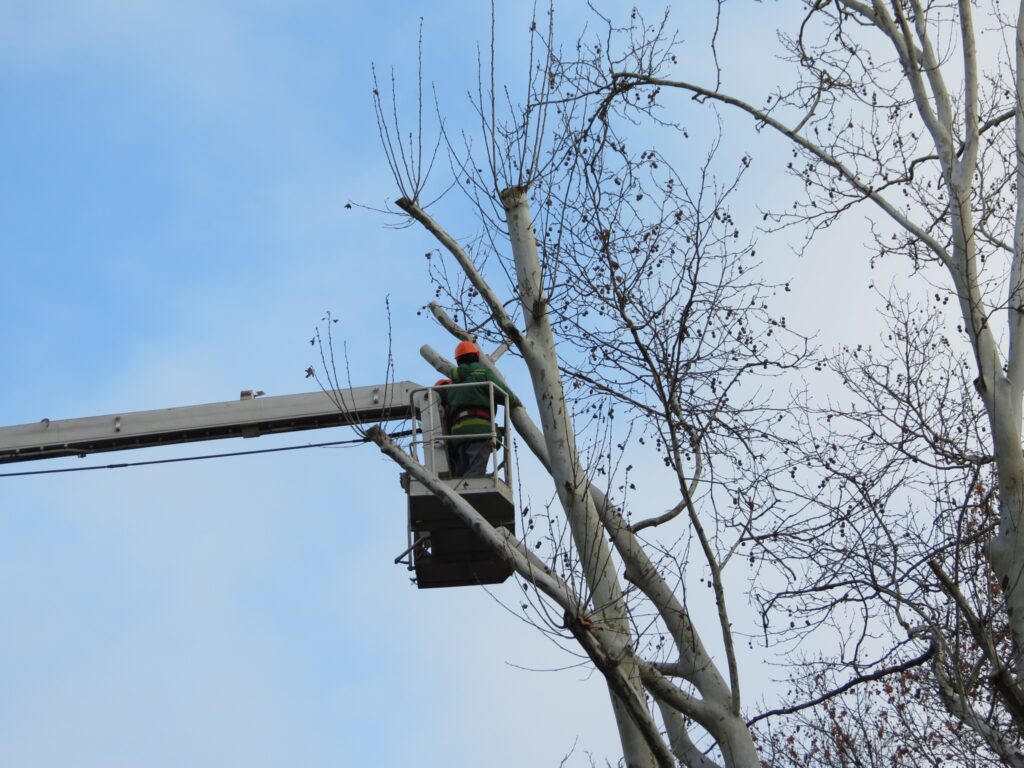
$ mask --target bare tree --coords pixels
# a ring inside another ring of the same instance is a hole
[[[774,507],[773,477],[787,468],[768,451],[772,423],[780,418],[765,380],[800,364],[808,349],[768,308],[774,288],[750,277],[757,256],[728,213],[727,200],[749,162],[735,157],[735,169],[718,182],[713,146],[694,180],[684,179],[662,155],[607,119],[593,120],[594,101],[558,93],[570,86],[560,73],[550,26],[535,30],[530,89],[521,105],[496,89],[493,66],[482,69],[474,104],[481,123],[476,143],[443,127],[455,179],[481,224],[482,234],[463,245],[428,211],[417,131],[404,140],[378,85],[375,95],[383,144],[402,196],[395,205],[433,237],[440,248],[432,263],[439,293],[430,311],[457,338],[486,339],[509,349],[525,363],[533,389],[539,427],[522,406],[511,411],[517,432],[550,475],[558,511],[549,518],[549,537],[518,540],[505,529],[494,529],[467,502],[380,430],[368,433],[385,453],[442,499],[539,595],[533,613],[539,627],[572,643],[607,680],[627,766],[759,766],[759,759],[741,698],[741,670],[730,611],[730,589],[723,574],[766,511]],[[670,510],[653,512],[633,478],[660,466],[671,480]],[[452,363],[428,347],[423,355],[445,374]],[[709,632],[721,652],[712,654],[703,636]],[[562,519],[568,536],[557,534]]]
[[[788,621],[778,630],[793,635],[833,626],[839,651],[820,664],[822,680],[843,669],[866,687],[885,676],[906,674],[914,661],[929,673],[928,702],[941,704],[944,714],[930,717],[933,730],[948,716],[985,755],[1009,765],[1024,765],[1020,744],[1024,721],[1024,468],[1020,429],[1024,394],[1024,204],[1023,16],[999,3],[833,0],[808,2],[799,25],[779,35],[783,55],[794,67],[794,80],[766,94],[742,99],[724,88],[722,69],[713,84],[681,78],[677,44],[662,21],[649,25],[635,15],[621,30],[608,21],[602,52],[565,63],[579,92],[604,95],[597,119],[617,114],[666,126],[660,107],[670,92],[685,92],[697,105],[751,118],[755,129],[774,132],[794,154],[788,168],[802,183],[806,196],[792,207],[768,212],[770,228],[800,227],[810,237],[856,208],[872,213],[871,257],[904,256],[935,297],[934,310],[924,313],[887,299],[894,324],[879,353],[863,346],[844,349],[830,365],[859,403],[857,409],[803,401],[802,435],[787,450],[814,473],[814,482],[801,484],[795,474],[793,506],[758,545],[795,587],[763,597],[765,619],[783,605]],[[836,707],[828,698],[853,689],[831,679],[818,693],[805,689],[807,702]],[[954,311],[958,334],[942,333]]]
[[[1010,651],[1010,636],[1000,592],[984,552],[997,524],[992,456],[984,452],[988,421],[973,395],[969,361],[952,347],[934,310],[914,306],[906,297],[895,295],[886,301],[891,320],[880,349],[863,345],[844,348],[830,363],[854,400],[840,404],[816,403],[805,393],[795,410],[802,437],[784,448],[801,469],[790,482],[786,507],[801,513],[775,519],[756,547],[762,569],[790,574],[785,590],[758,590],[765,637],[811,636],[828,639],[831,652],[798,659],[797,704],[763,712],[756,720],[797,715],[770,729],[799,743],[833,734],[832,755],[859,755],[866,765],[933,763],[944,755],[972,755],[970,765],[1002,759],[1014,765],[1018,727],[1016,705],[1002,687],[1001,661]],[[888,731],[901,749],[882,750],[855,735],[856,729]]]

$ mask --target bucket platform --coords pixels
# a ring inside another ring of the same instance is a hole
[[[409,505],[409,531],[416,545],[412,550],[412,566],[415,571],[417,585],[420,589],[502,583],[511,575],[512,569],[494,553],[456,513],[418,481],[410,480],[408,493]],[[501,480],[489,476],[478,478],[456,478],[443,481],[466,500],[494,527],[504,527],[515,534],[515,507],[510,487]]]
[[[415,581],[419,589],[496,584],[504,582],[513,572],[458,515],[421,483],[403,474],[402,483],[408,497],[408,548],[395,561],[405,563],[415,574]],[[489,438],[495,449],[490,459],[493,468],[489,475],[478,477],[452,477],[450,469],[450,447],[461,438],[447,434],[443,405],[443,392],[448,387],[433,387],[416,390],[412,395],[413,409],[419,419],[422,438],[413,445],[414,456],[422,449],[424,466],[469,503],[492,526],[505,528],[515,535],[515,504],[510,485],[510,443],[507,424],[497,427],[492,419],[492,432]],[[492,404],[491,413],[495,412],[495,387],[488,382]],[[451,386],[483,386],[475,384]]]

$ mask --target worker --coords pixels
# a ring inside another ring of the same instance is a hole
[[[470,341],[462,341],[456,346],[455,353],[457,367],[451,370],[452,384],[465,384],[476,383],[481,386],[454,386],[446,393],[450,422],[450,431],[453,438],[454,472],[455,477],[482,477],[487,475],[488,458],[494,447],[491,441],[493,417],[491,396],[487,382],[494,384],[494,405],[503,404],[507,396],[511,406],[517,406],[521,403],[503,380],[479,361],[480,351],[477,345]]]
[[[444,432],[447,434],[450,428],[448,400],[448,393],[444,388],[453,383],[450,378],[441,378],[435,382],[433,386],[436,390],[440,401],[442,416],[442,424]]]

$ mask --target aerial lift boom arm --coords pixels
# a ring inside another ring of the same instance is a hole
[[[43,419],[39,422],[0,428],[0,464],[235,437],[254,437],[265,434],[401,420],[413,420],[425,465],[467,499],[490,524],[515,532],[514,506],[505,463],[503,480],[497,466],[490,477],[451,478],[449,471],[449,441],[438,391],[405,381],[382,385],[273,397],[250,397],[247,392],[237,401],[60,420]],[[402,484],[408,498],[408,547],[402,555],[412,557],[406,564],[416,572],[417,587],[424,588],[500,583],[509,577],[512,569],[491,551],[459,517],[422,484],[405,477]],[[495,388],[488,384],[493,408]],[[497,433],[492,431],[491,442],[497,444]]]
[[[0,428],[0,463],[5,463],[234,437],[253,437],[266,434],[415,418],[411,394],[423,387],[404,380],[389,384],[313,393],[268,397],[91,417],[56,420],[44,419],[35,423]]]

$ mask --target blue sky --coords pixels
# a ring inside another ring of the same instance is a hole
[[[387,338],[384,298],[391,296],[400,377],[430,382],[434,377],[415,353],[421,343],[450,344],[414,310],[430,298],[420,234],[385,229],[382,217],[343,208],[349,199],[378,205],[394,196],[371,118],[369,67],[371,60],[414,74],[418,18],[426,14],[428,57],[437,79],[459,105],[479,37],[488,34],[487,11],[476,3],[190,2],[0,2],[0,239],[5,289],[0,311],[0,425],[225,400],[252,386],[276,395],[309,390],[301,372],[314,359],[307,342],[324,309],[337,312],[358,385],[382,382]],[[498,605],[518,587],[419,593],[392,559],[405,545],[405,504],[394,467],[370,448],[308,451],[180,465],[4,480],[0,500],[0,764],[13,766],[549,765],[573,748],[614,755],[615,742],[601,684],[582,671],[530,672],[511,666],[560,667],[573,662]],[[253,447],[223,443],[119,455],[126,460]],[[336,431],[261,439],[257,447],[350,437]],[[522,39],[526,12],[513,12]],[[445,19],[462,19],[458,36]]]
[[[391,297],[398,377],[429,383],[435,378],[415,352],[425,342],[447,350],[448,338],[415,311],[432,297],[422,253],[432,246],[418,231],[387,229],[382,216],[343,207],[349,199],[377,206],[396,196],[378,144],[370,100],[370,61],[396,65],[412,85],[419,20],[425,16],[427,79],[437,82],[450,121],[469,120],[462,95],[473,83],[476,44],[490,33],[485,3],[177,0],[0,0],[0,257],[4,270],[0,323],[0,425],[235,399],[241,389],[260,388],[275,396],[311,389],[301,372],[315,359],[307,341],[324,310],[335,311],[351,357],[354,384],[383,382],[387,336],[384,297]],[[617,754],[603,685],[584,670],[548,671],[574,662],[498,603],[516,603],[515,586],[419,593],[391,560],[405,545],[405,505],[394,466],[367,447],[317,450],[123,470],[0,480],[0,765],[29,766],[553,765],[577,744],[572,766]],[[235,444],[221,443],[120,455],[123,461],[344,438],[351,434],[336,430]],[[529,13],[527,6],[501,9],[498,28],[513,35],[509,62],[525,42]],[[558,8],[570,37],[578,30],[581,2]],[[468,218],[453,224],[460,237],[475,231]]]

